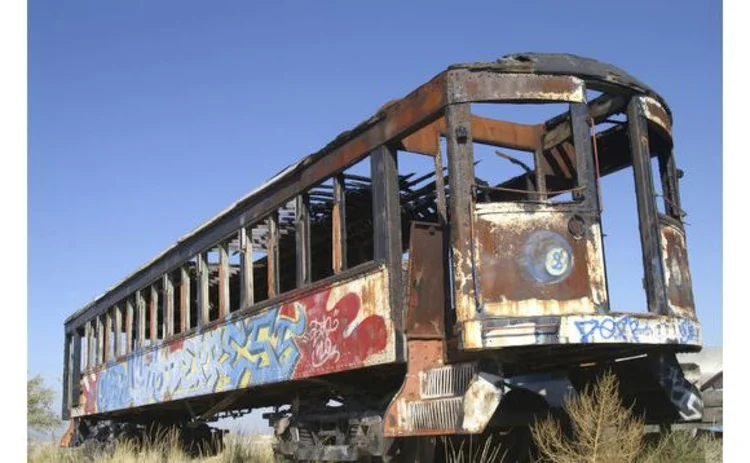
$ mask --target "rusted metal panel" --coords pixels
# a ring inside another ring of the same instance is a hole
[[[443,340],[433,339],[416,339],[408,341],[407,358],[407,372],[402,387],[391,402],[385,414],[384,421],[384,435],[389,437],[407,434],[414,435],[415,431],[411,425],[411,414],[408,404],[421,400],[421,377],[425,371],[443,365],[445,356]]]
[[[317,287],[292,299],[267,307],[261,312],[238,314],[213,324],[207,329],[131,355],[124,360],[90,372],[84,379],[83,404],[77,415],[92,415],[146,405],[269,384],[314,377],[354,369],[394,362],[396,358],[395,345],[396,333],[388,297],[388,270],[381,266],[355,278]]]
[[[666,300],[664,272],[661,255],[661,237],[658,231],[658,212],[655,205],[653,178],[651,167],[647,124],[643,112],[643,106],[639,97],[632,97],[629,103],[627,111],[628,125],[638,213],[639,217],[639,223],[648,308],[650,312],[664,315],[668,314]]]
[[[475,234],[473,238],[477,257],[476,270],[484,314],[500,316],[542,315],[571,313],[593,313],[606,309],[606,291],[599,224],[594,215],[580,215],[575,212],[561,212],[550,207],[511,204],[491,203],[476,205]]]
[[[219,295],[219,305],[218,309],[219,314],[219,318],[224,318],[229,312],[230,302],[229,279],[229,260],[227,244],[225,241],[218,246],[219,260],[219,279],[218,283]]]
[[[444,316],[445,312],[444,271],[444,259],[443,254],[444,248],[442,227],[437,224],[416,222],[412,222],[411,227],[407,287],[408,302],[407,307],[407,317],[405,331],[408,339],[445,339]]]
[[[569,76],[511,74],[501,74],[491,71],[453,70],[448,72],[448,104],[472,102],[500,102],[549,101],[572,102],[585,102],[584,82],[577,77]]]
[[[696,320],[695,307],[693,296],[691,274],[688,262],[687,249],[684,230],[677,221],[660,215],[661,252],[667,295],[667,305],[671,314]]]
[[[334,177],[334,195],[332,219],[332,254],[333,270],[336,275],[347,267],[346,248],[346,230],[345,179],[341,174]]]
[[[672,123],[671,118],[660,102],[651,97],[642,97],[641,102],[643,109],[643,113],[647,120],[655,123],[663,130],[668,138],[671,138],[672,128]]]

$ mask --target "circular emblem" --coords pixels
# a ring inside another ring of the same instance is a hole
[[[526,271],[525,273],[535,281],[542,284],[553,284],[562,281],[569,276],[575,264],[571,247],[567,240],[558,233],[550,230],[538,230],[530,235],[525,242],[522,254],[519,257],[519,263]]]
[[[556,246],[550,248],[547,252],[545,258],[545,270],[551,275],[556,277],[564,274],[568,269],[570,257],[568,251],[564,248]]]

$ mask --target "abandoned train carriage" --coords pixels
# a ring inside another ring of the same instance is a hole
[[[191,233],[66,320],[63,416],[71,419],[74,442],[86,440],[94,423],[165,424],[190,425],[234,412],[272,406],[276,411],[267,415],[277,434],[276,453],[287,458],[353,459],[384,454],[400,437],[481,433],[490,427],[523,423],[522,415],[505,413],[517,390],[512,378],[562,371],[576,388],[584,386],[603,366],[613,367],[621,379],[621,389],[654,422],[701,419],[701,393],[685,380],[674,353],[701,349],[701,334],[695,313],[671,133],[672,117],[665,100],[643,83],[616,67],[567,54],[512,54],[495,62],[453,65],[405,97],[385,105],[374,116],[292,166]],[[602,237],[600,177],[631,167],[635,185],[647,311],[626,314],[610,307]],[[536,124],[516,123],[472,114],[481,104],[566,104],[565,112]],[[485,165],[475,163],[475,152],[489,146],[524,171],[498,183],[482,180]],[[430,167],[420,175],[403,171],[415,159]],[[512,150],[526,153],[526,163],[507,153]],[[511,409],[525,412],[522,400]]]

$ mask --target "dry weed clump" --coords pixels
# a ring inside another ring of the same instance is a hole
[[[533,439],[542,461],[561,463],[655,463],[678,462],[722,462],[722,440],[706,435],[695,438],[689,433],[677,431],[666,433],[653,443],[647,445],[644,440],[644,422],[634,415],[631,408],[623,406],[619,395],[617,377],[610,371],[601,376],[593,387],[587,387],[578,397],[567,399],[564,406],[570,421],[570,429],[565,431],[558,421],[550,417],[535,423],[531,428]]]

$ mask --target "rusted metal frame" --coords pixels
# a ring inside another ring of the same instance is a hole
[[[595,210],[597,215],[597,222],[600,209],[598,188],[595,163],[592,146],[590,120],[588,111],[588,107],[586,103],[571,103],[569,111],[572,124],[573,145],[575,151],[577,186],[583,188],[583,199],[581,203],[582,207]]]
[[[79,331],[74,332],[72,348],[73,348],[70,369],[70,398],[71,396],[70,406],[75,407],[79,405],[80,386],[82,367],[82,339],[85,334]]]
[[[543,124],[535,125],[523,124],[477,116],[471,116],[473,142],[499,147],[528,151],[533,151],[537,149],[540,143],[539,139],[544,127]],[[446,136],[445,118],[441,118],[399,141],[403,150],[415,153],[435,156],[439,149],[439,136]]]
[[[210,319],[209,281],[210,271],[207,260],[207,253],[201,252],[196,256],[197,278],[197,326],[200,327],[208,323]]]
[[[411,226],[409,252],[408,274],[405,290],[408,294],[408,301],[406,309],[407,315],[405,329],[408,340],[417,339],[445,339],[445,331],[444,318],[445,314],[444,267],[445,263],[444,252],[443,228],[440,224],[412,221]]]
[[[591,101],[588,105],[588,110],[589,116],[593,119],[595,124],[600,123],[612,115],[626,110],[627,101],[625,97],[621,95],[603,95]],[[544,133],[542,144],[544,150],[550,149],[568,139],[572,136],[572,131],[570,123],[569,113],[565,113],[551,119],[545,123],[547,129]]]
[[[344,176],[340,174],[333,177],[334,193],[334,197],[332,217],[332,257],[334,274],[338,274],[347,268],[346,243],[345,182]]]
[[[180,305],[179,309],[180,317],[180,332],[183,333],[189,330],[191,326],[190,314],[191,294],[190,288],[191,286],[189,271],[187,267],[183,266],[180,269],[180,297],[179,301]]]
[[[681,208],[681,204],[679,192],[679,184],[677,176],[677,169],[673,149],[667,151],[658,153],[659,172],[663,191],[665,211],[667,214],[682,222],[684,213]]]
[[[174,286],[170,274],[166,273],[162,276],[162,323],[163,327],[162,329],[163,339],[168,339],[173,335],[174,323]]]
[[[122,308],[120,304],[116,304],[113,308],[114,320],[114,330],[115,334],[114,339],[114,352],[113,359],[116,359],[120,357],[122,348],[122,323],[123,319],[122,314]]]
[[[267,238],[267,259],[268,299],[273,298],[279,294],[280,283],[279,270],[278,266],[279,262],[279,252],[278,248],[279,242],[279,222],[278,211],[274,211],[270,215],[267,220],[268,233]]]
[[[478,70],[456,69],[448,72],[447,89],[447,104],[482,102],[533,102],[538,101],[581,102],[585,101],[584,82],[575,76],[499,73],[490,71]]]
[[[113,309],[111,308],[107,312],[105,316],[105,326],[104,330],[105,334],[104,357],[104,362],[105,364],[112,360],[113,360],[112,337],[112,315]]]
[[[135,297],[137,314],[137,349],[141,349],[145,346],[146,336],[145,337],[146,329],[146,324],[147,320],[145,299],[141,290],[137,290],[135,293]]]
[[[240,306],[241,310],[246,309],[254,304],[254,284],[253,261],[253,246],[252,246],[250,229],[243,226],[239,232],[239,240],[241,252],[241,272],[240,276],[241,280],[240,289]]]
[[[399,188],[397,150],[384,145],[374,149],[371,153],[371,167],[373,210],[374,256],[375,260],[385,264],[388,270],[388,275],[390,296],[389,303],[395,327],[399,331],[403,332],[403,273],[401,265],[402,251],[401,211],[399,197]],[[400,350],[397,350],[397,357],[401,356]],[[397,349],[402,349],[401,345],[397,343]]]
[[[309,216],[309,196],[306,192],[296,197],[296,215],[295,219],[297,263],[296,279],[298,288],[304,287],[310,283],[311,279],[310,217]]]
[[[454,277],[452,277],[455,308],[458,321],[465,321],[475,317],[476,311],[480,307],[478,297],[479,292],[475,285],[476,280],[473,262],[473,240],[472,233],[473,211],[472,186],[475,180],[473,160],[473,149],[470,107],[468,103],[447,106],[445,115],[447,126],[446,135],[449,167],[450,209],[450,241],[451,245]]]
[[[231,305],[229,283],[229,263],[228,244],[225,240],[218,245],[219,263],[219,269],[218,292],[219,300],[218,315],[219,319],[224,319],[229,313]]]
[[[133,340],[134,311],[132,302],[130,298],[128,298],[125,303],[125,353],[126,355],[132,352]]]
[[[158,292],[155,284],[153,284],[149,287],[150,293],[149,307],[150,317],[150,337],[151,345],[157,344],[158,336],[158,316],[157,312],[158,308]]]
[[[413,133],[437,118],[445,103],[445,73],[441,73],[429,82],[423,85],[396,103],[385,108],[375,117],[336,140],[318,153],[307,158],[265,186],[258,192],[238,202],[227,211],[204,225],[137,272],[129,276],[114,289],[66,319],[66,329],[70,330],[102,313],[108,305],[119,301],[138,288],[145,286],[165,273],[178,267],[194,256],[196,249],[205,249],[248,223],[253,223],[301,192],[329,177],[333,173],[355,163],[366,156],[373,149],[384,143],[391,142]]]
[[[649,312],[665,315],[669,314],[665,284],[665,278],[661,253],[661,236],[659,232],[658,212],[656,208],[650,158],[647,121],[643,113],[643,109],[639,97],[632,97],[628,105],[627,112],[628,127],[635,185],[644,270],[645,276],[647,300]]]

